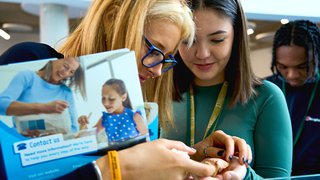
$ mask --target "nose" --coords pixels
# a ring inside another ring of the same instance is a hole
[[[102,100],[102,104],[105,106],[108,106],[109,105],[108,100]]]
[[[300,76],[299,75],[299,74],[297,70],[290,68],[289,68],[286,73],[286,78],[289,79],[295,79]]]
[[[205,59],[209,57],[210,55],[210,51],[207,44],[205,43],[198,43],[196,49],[196,57],[200,59]]]
[[[73,72],[70,70],[69,70],[65,72],[65,74],[68,78],[69,77],[73,76]]]
[[[148,67],[149,72],[153,73],[152,74],[152,77],[156,77],[161,76],[162,72],[162,68],[163,64],[161,63],[153,67],[149,68]]]

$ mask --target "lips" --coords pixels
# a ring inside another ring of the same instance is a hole
[[[112,107],[108,107],[106,108],[107,112],[110,112],[112,109]]]
[[[147,79],[149,79],[147,77],[140,74],[139,73],[139,77],[140,83],[142,83]]]
[[[299,81],[293,80],[291,81],[287,81],[291,86],[295,87],[300,85],[302,83]]]
[[[58,70],[57,73],[56,73],[59,79],[62,80],[63,78],[63,74],[61,74]]]
[[[207,63],[205,64],[195,64],[195,66],[199,69],[203,71],[207,71],[211,69],[213,67],[214,63]]]

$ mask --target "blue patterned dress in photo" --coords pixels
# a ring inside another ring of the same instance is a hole
[[[135,113],[130,109],[129,108],[125,108],[123,113],[119,114],[113,114],[105,112],[103,112],[102,120],[102,124],[105,128],[105,131],[107,135],[109,143],[110,142],[121,142],[138,136],[139,132],[136,127],[136,124],[133,118]],[[138,111],[136,113],[142,114]]]

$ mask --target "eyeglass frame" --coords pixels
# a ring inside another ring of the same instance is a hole
[[[165,54],[158,48],[151,43],[146,37],[147,36],[143,36],[143,38],[149,49],[147,53],[141,58],[141,62],[145,67],[149,68],[154,67],[161,63],[163,64],[166,63],[173,63],[173,64],[165,69],[160,70],[163,72],[166,72],[171,69],[176,65],[179,63],[175,60],[173,55],[171,54],[168,55],[170,59],[166,59]],[[143,63],[146,57],[150,55],[153,51],[156,51],[160,53],[163,57],[163,59],[162,60],[155,63],[151,65],[147,65]]]

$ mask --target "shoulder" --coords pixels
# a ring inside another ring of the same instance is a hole
[[[269,81],[277,85],[277,86],[281,86],[282,82],[279,78],[278,75],[273,75],[266,77],[265,80]]]
[[[16,74],[11,81],[11,83],[15,84],[19,84],[20,87],[20,85],[27,86],[32,86],[37,79],[37,75],[34,71],[28,70],[24,71],[21,71]]]
[[[126,113],[130,115],[136,114],[135,113],[132,109],[125,107],[124,109],[124,113]]]
[[[103,120],[107,118],[110,114],[104,111],[102,113],[102,118]]]
[[[281,89],[276,85],[274,83],[267,80],[262,80],[263,83],[261,85],[257,87],[257,91],[259,92],[263,91],[262,92],[264,91],[269,92],[282,93]]]
[[[6,50],[0,57],[0,65],[2,65],[12,63],[24,62],[28,61],[35,60],[50,58],[63,58],[63,55],[59,53],[54,49],[48,45],[42,43],[30,42],[23,42],[15,45]]]
[[[36,76],[38,75],[33,71],[29,70],[24,70],[26,71],[21,71],[16,74],[16,77],[21,78],[32,79]]]
[[[258,95],[271,96],[279,97],[284,95],[283,94],[283,93],[279,87],[275,84],[267,80],[262,80],[263,84],[257,87],[256,89],[258,93]]]

